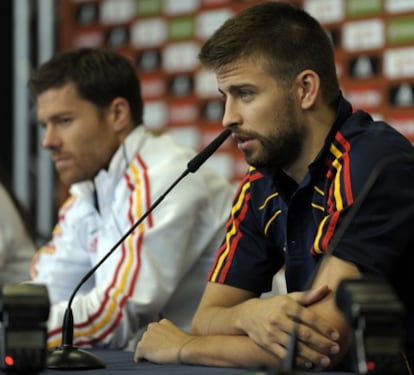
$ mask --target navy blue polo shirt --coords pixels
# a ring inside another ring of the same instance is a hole
[[[353,112],[350,104],[341,95],[339,99],[336,119],[322,149],[316,159],[309,165],[308,173],[299,185],[277,167],[262,169],[250,167],[235,196],[224,240],[218,251],[209,275],[209,281],[225,284],[260,294],[270,290],[274,274],[284,265],[288,292],[302,290],[306,287],[318,261],[327,250],[333,236],[360,192],[371,172],[382,159],[399,154],[413,155],[414,149],[409,141],[388,124],[373,120],[370,115],[362,111]],[[414,283],[414,165],[399,163],[384,169],[333,252],[335,256],[354,263],[362,273],[383,276],[390,282],[405,305],[407,313],[407,327],[414,340],[414,308],[410,288]]]

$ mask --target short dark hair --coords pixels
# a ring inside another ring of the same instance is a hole
[[[335,67],[335,60],[333,46],[327,33],[316,19],[300,8],[291,4],[280,2],[266,2],[245,9],[228,20],[210,37],[202,47],[199,54],[200,61],[208,69],[216,70],[228,64],[244,58],[256,61],[263,61],[265,69],[277,80],[282,84],[290,85],[297,75],[305,69],[312,69],[320,76],[322,95],[327,102],[333,104],[339,96],[339,85]]]
[[[143,105],[139,78],[132,64],[124,57],[112,51],[89,48],[79,48],[64,51],[57,54],[33,71],[28,83],[31,94],[36,97],[46,90],[60,87],[68,83],[73,83],[79,96],[102,109],[107,108],[115,97],[123,97],[128,101],[135,127],[143,122]]]

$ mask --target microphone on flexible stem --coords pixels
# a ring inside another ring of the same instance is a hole
[[[199,168],[218,148],[228,137],[232,130],[226,129],[192,159],[187,164],[187,168],[132,226],[91,270],[87,272],[77,285],[71,295],[65,312],[62,327],[62,345],[57,347],[49,354],[46,367],[54,369],[71,370],[91,369],[104,368],[105,364],[97,357],[91,353],[73,345],[74,321],[71,307],[74,297],[80,288],[94,273],[101,265],[118,247],[145,219],[161,202],[178,183],[186,176],[190,173],[196,172]]]
[[[373,169],[362,187],[360,194],[357,197],[332,238],[325,253],[316,266],[307,281],[304,290],[309,290],[312,286],[317,276],[322,264],[324,258],[331,255],[342,238],[346,230],[351,223],[371,189],[380,175],[386,168],[395,163],[403,163],[414,162],[414,154],[401,154],[397,155],[392,155],[380,161]],[[299,321],[301,310],[303,306],[299,305],[298,309],[295,315],[297,317],[296,322],[290,335],[290,339],[286,349],[287,350],[287,354],[280,369],[276,369],[274,373],[276,375],[295,375],[294,364],[297,352],[297,348]]]

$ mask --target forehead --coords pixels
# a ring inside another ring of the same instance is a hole
[[[44,91],[37,96],[37,100],[38,104],[44,104],[52,102],[56,102],[66,100],[64,101],[73,100],[81,100],[78,94],[75,86],[71,83],[67,83],[63,85],[56,87],[52,87]]]
[[[61,113],[78,112],[83,110],[87,106],[92,106],[87,101],[81,98],[78,94],[75,86],[72,83],[68,83],[62,86],[50,88],[46,90],[37,96],[37,114],[39,119],[45,120],[50,117]]]
[[[263,61],[250,59],[241,59],[231,63],[227,64],[219,68],[215,71],[217,82],[220,89],[224,89],[228,86],[233,85],[259,85],[267,81],[275,82],[274,78],[265,68]]]

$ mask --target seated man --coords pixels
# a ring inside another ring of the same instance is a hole
[[[219,89],[225,102],[223,125],[231,130],[250,167],[236,194],[224,241],[219,248],[208,278],[208,284],[193,322],[192,335],[185,333],[168,320],[151,324],[136,348],[135,360],[143,358],[157,362],[182,362],[196,364],[228,366],[279,366],[286,356],[292,334],[297,329],[295,365],[304,368],[326,368],[341,365],[350,347],[352,330],[336,303],[336,289],[343,279],[372,274],[390,283],[407,311],[404,326],[408,335],[401,361],[407,356],[412,362],[414,350],[414,300],[412,296],[414,253],[414,169],[412,165],[414,149],[409,141],[384,121],[374,121],[370,115],[360,110],[356,112],[341,94],[335,70],[334,52],[327,34],[316,20],[301,9],[279,2],[266,2],[249,8],[224,23],[204,45],[199,55],[202,63],[215,72]],[[360,194],[371,171],[382,161],[398,155],[411,161],[401,161],[384,169],[347,229],[341,225]],[[265,299],[257,298],[269,288],[273,275],[285,265],[288,294]],[[335,233],[345,230],[331,254],[324,257]],[[323,262],[315,278],[312,274],[323,257]]]
[[[168,135],[154,136],[143,125],[143,105],[136,71],[127,59],[109,51],[84,48],[59,53],[33,72],[29,84],[32,93],[36,100],[38,121],[44,129],[42,146],[50,151],[61,181],[70,188],[70,195],[59,211],[59,218],[50,241],[37,252],[32,265],[32,281],[47,284],[52,304],[48,323],[49,335],[48,345],[53,348],[61,343],[62,320],[69,299],[75,287],[86,273],[102,258],[184,171],[194,152],[179,145]],[[119,246],[77,293],[72,304],[74,319],[74,344],[78,346],[91,346],[125,348],[146,324],[163,316],[173,319],[183,328],[189,328],[193,314],[200,298],[214,249],[222,238],[233,189],[227,181],[203,165],[197,172],[186,177],[137,228]]]

